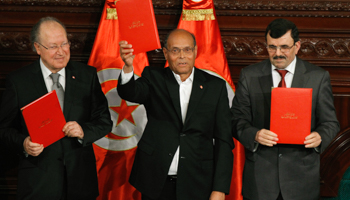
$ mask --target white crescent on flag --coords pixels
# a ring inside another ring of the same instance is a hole
[[[110,112],[113,123],[113,127],[111,133],[117,137],[106,136],[102,138],[95,142],[96,145],[104,149],[114,151],[123,151],[131,149],[137,146],[137,144],[141,137],[147,122],[146,112],[144,106],[138,104],[125,101],[121,99],[117,91],[115,86],[114,88],[108,91],[105,95],[108,101],[109,107]],[[99,80],[101,84],[110,81],[117,82],[116,77],[118,77],[122,69],[112,68],[101,70],[97,73]],[[135,75],[135,79],[139,77]],[[119,108],[121,112],[119,114]]]

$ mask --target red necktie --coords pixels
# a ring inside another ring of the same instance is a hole
[[[276,70],[280,75],[281,76],[281,80],[278,86],[279,87],[286,88],[286,85],[284,77],[285,77],[286,73],[288,73],[288,70],[282,70],[276,69]]]

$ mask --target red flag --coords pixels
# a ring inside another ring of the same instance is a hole
[[[184,29],[194,34],[196,38],[198,49],[197,57],[195,61],[195,66],[208,72],[211,74],[221,77],[227,82],[227,86],[230,103],[231,105],[234,94],[234,90],[235,88],[231,76],[224,50],[219,28],[216,17],[213,0],[183,0],[183,9],[179,24],[178,25],[178,29]],[[235,148],[233,151],[234,155],[234,163],[230,194],[225,198],[228,200],[239,200],[243,199],[241,194],[242,186],[242,176],[245,158],[244,155],[244,147],[236,140],[234,140]]]
[[[88,64],[97,68],[97,72],[102,89],[108,100],[113,126],[112,131],[106,136],[95,142],[94,147],[98,175],[99,189],[100,196],[96,200],[118,200],[120,199],[137,200],[141,199],[141,195],[134,187],[129,184],[128,180],[131,170],[136,150],[137,143],[140,138],[147,120],[145,110],[143,106],[125,101],[120,98],[116,90],[119,75],[124,64],[122,60],[119,56],[119,35],[118,31],[119,27],[118,17],[115,5],[118,1],[106,0],[93,47]],[[134,63],[134,74],[140,76],[145,66],[148,66],[148,61],[146,53],[140,53],[135,56]]]

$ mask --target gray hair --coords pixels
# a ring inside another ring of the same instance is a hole
[[[66,33],[67,36],[67,33],[66,28],[64,24],[56,18],[48,16],[48,17],[41,18],[33,27],[30,33],[30,39],[33,51],[36,52],[34,45],[35,42],[39,42],[40,32],[40,28],[43,23],[48,22],[56,22],[61,25],[64,29]]]

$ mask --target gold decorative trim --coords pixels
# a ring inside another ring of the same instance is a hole
[[[107,8],[107,15],[106,19],[109,20],[117,20],[118,18],[118,17],[117,13],[116,8]]]
[[[182,20],[185,21],[200,21],[211,20],[215,20],[215,17],[213,13],[213,9],[203,9],[187,10],[183,9],[182,14]]]

